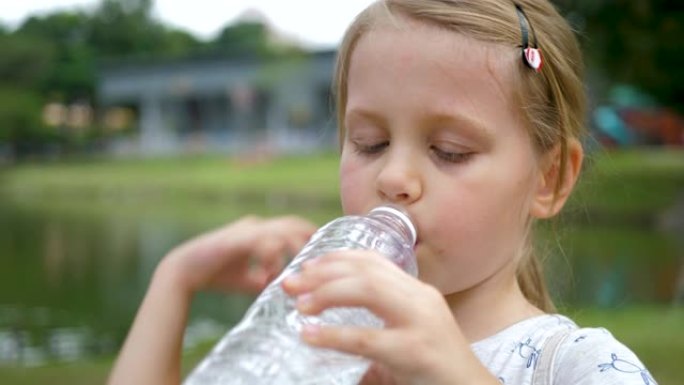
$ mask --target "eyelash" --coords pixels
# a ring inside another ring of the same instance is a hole
[[[358,143],[354,143],[355,150],[358,154],[370,156],[378,154],[388,146],[390,142],[380,142],[375,144],[367,145],[362,144]]]
[[[460,153],[444,151],[435,146],[431,146],[430,149],[439,160],[448,163],[463,163],[469,160],[474,153],[470,152],[466,152]],[[384,150],[390,143],[386,141],[369,145],[365,145],[357,143],[354,143],[354,148],[356,153],[365,156],[373,156],[378,154]]]
[[[472,157],[473,153],[471,152],[464,152],[460,153],[456,152],[450,152],[441,150],[435,146],[432,146],[431,149],[432,151],[439,159],[448,163],[463,163],[467,161]]]

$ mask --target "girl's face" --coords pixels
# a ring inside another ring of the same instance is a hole
[[[402,27],[380,26],[365,34],[352,53],[348,81],[348,99],[345,112],[346,127],[340,169],[342,206],[347,214],[363,214],[381,203],[395,203],[405,208],[415,221],[418,231],[417,253],[421,279],[437,287],[444,295],[461,292],[498,277],[513,278],[525,235],[531,206],[539,180],[536,155],[512,98],[512,79],[520,51],[477,41],[458,34],[413,21],[407,21]]]

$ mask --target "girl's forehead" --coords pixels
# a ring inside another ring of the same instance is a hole
[[[520,110],[514,96],[515,50],[499,44],[483,42],[453,31],[422,23],[411,23],[402,28],[391,25],[379,25],[366,32],[358,41],[351,55],[346,86],[345,116],[356,110],[370,111],[387,119],[399,119],[403,118],[428,120],[436,116],[448,116],[457,121],[476,121],[488,130],[497,131],[514,127],[522,128]]]
[[[495,77],[499,84],[509,83],[512,87],[514,76],[518,76],[519,48],[480,40],[459,32],[433,24],[404,17],[400,17],[376,23],[361,36],[351,56],[353,66],[354,56],[380,54],[385,55],[384,66],[406,65],[420,61],[429,62],[447,75],[462,72],[487,72],[489,76]]]
[[[517,68],[520,50],[500,44],[481,41],[457,32],[422,22],[411,20],[406,20],[400,23],[378,23],[360,37],[352,53],[349,68],[349,87],[363,83],[376,82],[380,79],[387,79],[392,76],[403,81],[395,86],[414,83],[432,83],[437,89],[450,84],[460,86],[452,89],[454,93],[481,91],[491,91],[492,96],[498,96],[510,100],[517,82],[513,79],[518,75]]]

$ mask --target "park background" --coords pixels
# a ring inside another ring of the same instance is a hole
[[[93,9],[57,11],[30,17],[14,28],[0,26],[0,384],[102,384],[158,262],[169,249],[183,240],[247,214],[272,215],[295,213],[322,224],[341,213],[338,200],[336,130],[329,84],[335,48],[314,50],[276,32],[262,15],[252,10],[227,24],[215,37],[201,39],[155,19],[150,0],[103,0]],[[673,2],[629,0],[559,1],[554,2],[578,32],[588,62],[587,86],[590,96],[588,155],[580,187],[560,219],[539,227],[538,245],[548,256],[549,282],[559,307],[585,326],[604,326],[637,352],[660,384],[681,384],[684,341],[684,147],[682,41],[684,10]],[[242,314],[253,298],[236,295],[201,294],[194,303],[185,341],[184,367],[187,371]]]

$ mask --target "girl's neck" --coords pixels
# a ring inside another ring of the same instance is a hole
[[[490,336],[517,322],[545,313],[542,310],[531,304],[523,294],[514,275],[509,271],[513,266],[508,266],[479,284],[463,291],[446,295],[445,298],[464,336],[472,343]]]

